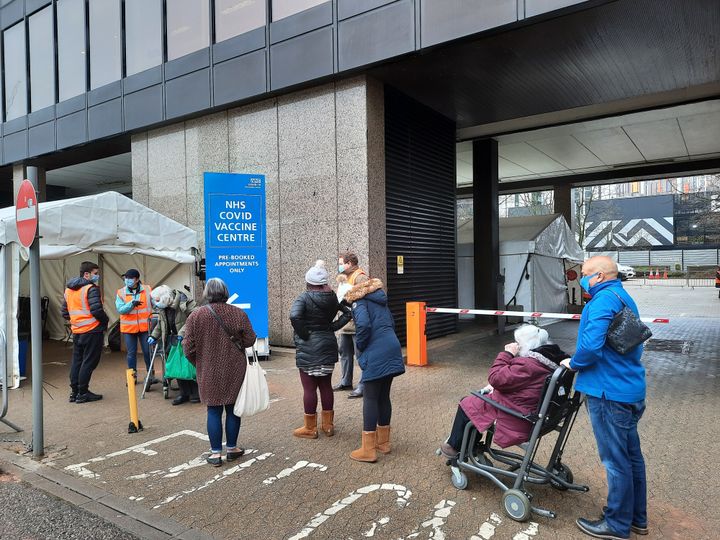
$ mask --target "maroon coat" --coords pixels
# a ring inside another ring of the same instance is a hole
[[[563,358],[570,357],[554,345],[546,345],[523,356],[514,357],[510,352],[500,352],[489,370],[488,382],[495,389],[487,396],[500,404],[526,414],[534,412],[540,400],[545,379],[557,367],[557,363]],[[527,441],[532,427],[530,423],[503,412],[475,396],[470,395],[461,401],[460,406],[478,430],[485,431],[497,420],[493,441],[502,448],[515,445]]]
[[[214,317],[207,307],[203,306],[194,310],[187,319],[184,328],[185,336],[182,342],[184,352],[189,361],[196,366],[200,399],[203,404],[211,406],[231,404],[235,402],[245,377],[246,361],[244,351],[240,351]],[[254,344],[256,336],[247,315],[242,309],[223,303],[213,303],[212,307],[228,329],[239,339],[238,343],[244,348]]]

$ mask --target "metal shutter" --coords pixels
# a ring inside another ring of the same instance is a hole
[[[457,307],[456,228],[456,173],[455,126],[453,122],[390,87],[385,87],[385,128],[387,255],[387,285],[391,310],[395,319],[397,335],[403,343],[406,335],[406,301],[423,301],[434,307]],[[427,333],[428,339],[457,332],[457,316],[428,315]],[[397,274],[397,258],[400,254],[404,259],[404,275]]]

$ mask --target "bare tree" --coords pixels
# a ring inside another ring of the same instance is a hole
[[[573,217],[575,234],[579,245],[584,248],[587,230],[587,222],[593,202],[599,198],[600,194],[600,186],[588,186],[573,189],[574,209],[574,215]]]

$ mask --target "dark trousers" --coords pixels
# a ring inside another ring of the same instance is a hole
[[[127,365],[129,369],[137,370],[137,346],[139,340],[142,351],[144,362],[146,367],[149,371],[151,357],[149,349],[149,345],[147,341],[148,337],[148,332],[140,332],[138,333],[125,333],[123,334],[127,350]]]
[[[458,406],[450,435],[447,442],[451,446],[456,450],[460,451],[464,434],[465,427],[470,421],[462,408]]]
[[[90,332],[82,334],[73,334],[73,354],[70,372],[70,385],[73,393],[78,393],[82,394],[88,391],[90,381],[92,373],[97,366],[100,360],[105,335],[101,332]]]
[[[222,445],[223,425],[222,421],[223,411],[225,411],[225,423],[226,449],[233,449],[237,447],[237,441],[241,424],[241,418],[234,414],[234,403],[216,406],[207,406],[207,427],[212,453],[220,453],[222,449]]]
[[[340,384],[347,386],[352,386],[354,366],[354,362],[358,354],[355,342],[355,334],[350,334],[340,333],[338,336],[338,343],[340,356],[341,376]]]
[[[363,417],[364,431],[376,431],[376,426],[386,426],[390,425],[392,411],[392,407],[390,399],[390,393],[393,377],[390,376],[379,379],[365,382],[363,392]]]
[[[196,381],[190,380],[185,380],[177,379],[178,386],[180,390],[181,395],[188,398],[198,398],[198,386]]]
[[[333,410],[334,404],[334,396],[332,388],[331,374],[324,376],[312,376],[300,370],[300,377],[303,388],[303,401],[305,414],[316,414],[318,401],[318,389],[320,394],[320,398],[323,410]]]

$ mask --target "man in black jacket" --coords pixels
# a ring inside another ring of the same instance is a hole
[[[89,384],[92,373],[99,363],[104,340],[104,332],[108,324],[108,317],[104,310],[100,290],[97,285],[100,277],[98,264],[86,261],[80,264],[79,276],[68,281],[62,308],[62,316],[70,322],[73,335],[73,355],[70,376],[71,392],[69,402],[82,403],[102,400],[102,395],[89,391]]]

